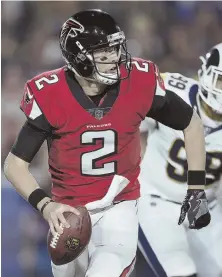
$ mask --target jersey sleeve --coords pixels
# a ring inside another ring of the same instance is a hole
[[[155,71],[155,91],[152,104],[150,109],[148,113],[148,114],[153,113],[159,110],[164,106],[167,101],[166,89],[164,83],[163,79],[159,71],[158,67],[154,64]]]
[[[166,91],[166,95],[165,96],[161,96],[161,98],[156,98],[160,96],[156,95],[155,95],[151,109],[149,111],[146,116],[151,118],[163,124],[176,130],[184,130],[189,124],[193,114],[193,110],[191,106],[184,101],[183,99],[173,92],[171,91]]]
[[[28,123],[39,129],[49,132],[52,130],[52,127],[46,119],[44,115],[38,105],[34,97],[34,95],[30,87],[28,82],[25,84],[23,96],[20,104],[20,108],[23,112],[27,118]]]
[[[155,96],[159,96],[163,98],[165,97],[166,93],[166,89],[163,77],[162,76],[160,73],[158,68],[157,65],[154,64],[155,72],[156,79],[156,83]]]
[[[43,143],[50,135],[49,133],[35,127],[34,125],[30,124],[28,120],[27,120],[21,129],[18,135],[16,140],[13,145],[11,151],[14,155],[25,161],[29,163],[32,161],[36,154],[39,150]]]
[[[24,91],[20,106],[21,110],[23,111],[27,118],[29,118],[33,120],[40,116],[42,113],[34,97],[34,95],[28,83],[28,82],[25,84]]]

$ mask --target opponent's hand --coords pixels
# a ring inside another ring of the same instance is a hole
[[[187,213],[187,217],[189,222],[189,228],[192,229],[200,229],[207,226],[210,222],[211,218],[211,216],[209,212],[206,195],[204,191],[205,190],[199,190],[187,189],[187,194],[181,208],[181,212],[180,217],[178,223],[179,225],[182,224],[185,219]]]
[[[66,220],[63,214],[65,212],[71,212],[77,215],[77,216],[80,215],[79,211],[76,209],[68,205],[58,203],[54,202],[51,202],[44,208],[43,213],[43,217],[48,221],[52,235],[54,236],[56,233],[57,232],[60,234],[64,233],[63,232],[63,227],[68,228],[70,227],[69,223]]]

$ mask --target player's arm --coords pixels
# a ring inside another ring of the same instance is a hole
[[[54,202],[39,186],[37,182],[30,172],[29,169],[29,165],[45,140],[52,135],[54,129],[47,120],[39,106],[35,98],[35,93],[39,94],[39,90],[35,91],[36,83],[35,78],[25,83],[24,93],[21,102],[20,107],[26,116],[27,120],[20,132],[11,150],[4,163],[4,174],[21,196],[27,200],[35,209],[40,211],[45,219],[47,220],[50,226],[50,229],[53,235],[57,232],[61,234],[63,227],[70,227],[63,214],[65,212],[71,212],[79,216],[79,211],[71,206]],[[42,92],[42,99],[44,99],[44,89]]]
[[[166,91],[164,87],[160,75],[157,79],[156,93],[150,110],[147,115],[152,118],[165,125],[174,129],[183,131],[188,165],[188,192],[181,210],[181,216],[179,222],[181,224],[185,218],[187,211],[190,224],[190,228],[201,228],[207,226],[210,221],[210,215],[207,206],[207,199],[204,191],[205,185],[205,166],[206,156],[203,124],[196,112],[184,100],[174,93],[170,91]],[[195,201],[193,210],[190,209],[191,206],[190,201],[192,195]]]
[[[163,96],[155,95],[154,98],[153,104],[150,110],[147,115],[148,116],[165,125],[174,129],[183,131],[184,135],[185,145],[189,171],[204,171],[205,169],[206,154],[205,150],[204,131],[203,125],[201,120],[197,114],[190,105],[189,105],[181,98],[176,94],[170,91],[166,91],[166,94]],[[204,184],[205,180],[206,179],[202,178],[199,183],[199,188],[204,189]],[[192,186],[193,187],[189,186],[189,188],[197,188]]]
[[[36,127],[27,120],[20,131],[14,144],[8,156],[5,161],[4,168],[4,172],[7,178],[13,185],[18,192],[27,200],[28,200],[33,191],[39,188],[39,186],[37,182],[32,175],[29,170],[29,166],[32,160],[36,154],[47,137],[48,133]],[[49,200],[49,197],[45,197],[47,198],[42,200]],[[37,206],[41,207],[41,201]]]
[[[6,177],[12,184],[19,194],[27,200],[33,207],[41,212],[43,216],[48,222],[50,226],[51,231],[53,235],[57,232],[62,233],[62,229],[60,226],[60,222],[64,226],[68,228],[70,226],[63,216],[63,212],[68,211],[72,212],[78,215],[80,213],[76,209],[67,205],[56,203],[40,188],[37,182],[29,170],[29,166],[36,154],[47,137],[51,135],[50,129],[42,129],[42,123],[39,129],[39,122],[43,122],[41,115],[39,118],[33,121],[27,120],[20,132],[8,156],[5,161],[4,166],[4,173]],[[45,126],[48,123],[44,123]]]

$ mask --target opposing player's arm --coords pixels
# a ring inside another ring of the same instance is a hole
[[[189,105],[180,97],[176,94],[171,91],[165,89],[162,79],[157,68],[156,73],[156,90],[151,108],[148,113],[147,116],[152,118],[161,123],[167,126],[177,130],[182,130],[184,134],[185,146],[187,156],[188,166],[189,171],[203,171],[204,173],[205,167],[206,155],[205,151],[204,130],[203,125],[201,120],[197,114],[190,105]],[[202,186],[198,188],[204,188],[204,179],[201,179],[198,185]]]
[[[205,151],[204,130],[203,125],[201,120],[195,111],[184,100],[174,93],[170,91],[166,91],[164,96],[154,95],[153,105],[147,115],[148,116],[165,125],[174,129],[183,131],[184,135],[185,147],[187,157],[188,167],[189,171],[203,171],[204,173],[205,167],[206,155]],[[202,179],[198,185],[202,186],[198,188],[204,189],[205,179]],[[188,188],[194,188],[193,186]]]
[[[207,226],[210,222],[210,215],[207,203],[206,195],[204,191],[206,181],[205,166],[206,157],[204,133],[203,123],[195,111],[181,98],[172,92],[165,90],[161,77],[157,75],[156,93],[154,97],[153,105],[148,113],[149,116],[164,124],[165,125],[177,130],[182,130],[184,134],[185,147],[188,165],[188,190],[181,208],[181,212],[178,224],[182,224],[187,214],[190,228],[199,229]]]
[[[185,148],[187,157],[188,167],[189,171],[203,171],[204,173],[205,168],[206,154],[205,150],[204,131],[203,125],[201,120],[195,111],[184,101],[177,95],[170,91],[166,91],[165,96],[161,97],[154,97],[154,101],[151,109],[147,115],[161,123],[167,126],[177,130],[182,130],[184,134]],[[200,189],[204,189],[205,181],[203,177],[198,185]],[[193,183],[189,185],[194,185]],[[196,188],[192,186],[191,188]]]

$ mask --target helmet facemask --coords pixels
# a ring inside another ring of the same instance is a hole
[[[131,68],[130,69],[131,60],[128,56],[127,58],[128,53],[126,49],[125,42],[115,46],[111,46],[104,49],[99,50],[95,51],[92,51],[91,55],[92,59],[92,63],[94,67],[94,71],[91,78],[96,81],[107,85],[111,85],[121,80],[128,78]],[[125,64],[126,67],[126,71],[125,76],[121,76],[120,72],[120,68],[121,64]]]
[[[213,65],[207,65],[207,59],[209,58],[209,54],[205,57],[207,58],[201,57],[200,58],[203,63],[201,68],[198,72],[200,87],[199,94],[201,98],[216,114],[221,114],[222,116],[222,70],[219,66]]]

